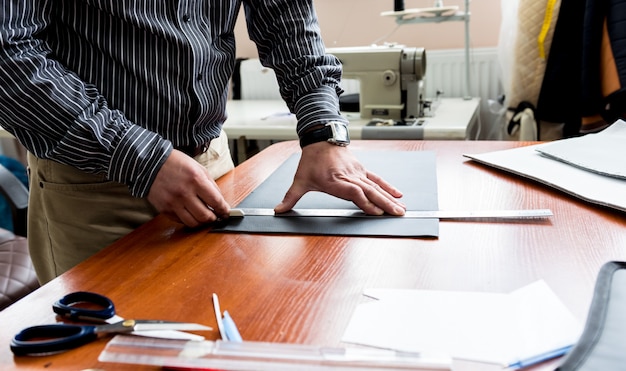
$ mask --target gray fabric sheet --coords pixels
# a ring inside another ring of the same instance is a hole
[[[240,219],[231,219],[226,224],[214,227],[214,231],[326,235],[404,237],[437,237],[439,232],[438,219],[380,218],[309,217],[246,216]],[[407,210],[438,210],[435,152],[421,151],[355,151],[355,155],[371,171],[378,174],[401,190],[405,196],[400,200],[407,205]],[[299,159],[299,153],[287,159],[271,176],[241,202],[237,207],[262,208],[273,208],[281,201],[292,182]],[[309,192],[296,204],[295,209],[319,208],[334,209],[358,209],[352,202],[339,199],[321,192]]]

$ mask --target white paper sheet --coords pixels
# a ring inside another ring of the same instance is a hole
[[[619,120],[601,132],[585,135],[580,137],[558,140],[537,148],[538,151],[546,156],[586,170],[594,172],[607,176],[611,176],[626,179],[626,121]]]
[[[445,355],[460,359],[500,364],[506,366],[523,359],[574,344],[580,335],[582,328],[580,324],[543,281],[539,281],[508,294],[496,293],[418,290],[370,289],[364,293],[378,300],[362,304],[357,307],[342,339],[345,342],[390,349],[436,355]]]
[[[543,147],[553,143],[543,143],[534,145],[505,150],[473,155],[469,154],[463,155],[478,162],[523,176],[540,182],[592,203],[626,211],[626,180],[605,176],[555,160],[545,157],[537,151]]]

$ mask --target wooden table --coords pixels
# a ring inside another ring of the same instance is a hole
[[[220,296],[223,310],[229,310],[246,340],[302,343],[340,347],[340,339],[357,305],[364,301],[363,290],[370,287],[508,292],[543,278],[580,321],[585,321],[598,269],[609,260],[626,260],[626,214],[589,204],[537,183],[472,162],[463,157],[462,153],[479,153],[515,147],[531,143],[454,141],[354,141],[351,147],[356,150],[372,149],[427,150],[436,152],[440,209],[496,209],[549,208],[556,214],[550,221],[529,223],[441,222],[439,239],[380,238],[212,233],[209,228],[189,230],[160,216],[0,313],[0,368],[12,369],[80,370],[90,368],[109,370],[154,369],[98,362],[97,358],[108,339],[103,339],[66,353],[51,356],[14,358],[9,348],[10,337],[26,326],[55,322],[50,305],[62,295],[77,290],[89,290],[107,295],[116,303],[119,314],[126,318],[148,318],[198,322],[217,328],[210,298],[214,291]],[[278,167],[289,155],[298,151],[297,142],[276,143],[217,181],[228,201],[235,206]],[[557,362],[550,362],[534,369],[552,369]],[[209,340],[219,338],[216,331],[205,334]]]

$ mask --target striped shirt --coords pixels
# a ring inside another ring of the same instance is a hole
[[[83,171],[105,175],[107,179],[127,184],[133,196],[145,197],[160,167],[175,147],[201,145],[218,136],[227,116],[225,110],[230,78],[234,68],[235,54],[234,26],[243,2],[249,36],[256,43],[262,63],[276,72],[282,96],[298,119],[298,134],[311,125],[337,120],[347,122],[339,115],[338,100],[341,65],[336,58],[325,54],[312,0],[0,0],[0,125],[13,133],[26,148],[37,156],[73,166]]]

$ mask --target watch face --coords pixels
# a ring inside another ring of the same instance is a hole
[[[331,128],[333,136],[329,141],[339,145],[346,145],[350,143],[349,135],[348,131],[347,126],[341,123],[332,122],[328,124]]]

